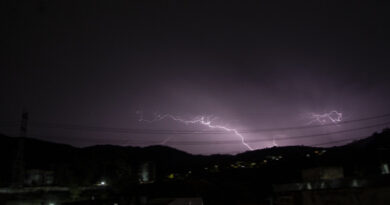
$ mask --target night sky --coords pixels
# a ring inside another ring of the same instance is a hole
[[[0,132],[13,136],[19,136],[18,126],[4,126],[10,121],[20,121],[22,110],[29,111],[28,137],[81,146],[104,144],[139,146],[164,144],[192,153],[234,153],[248,150],[234,133],[195,124],[184,124],[167,118],[151,123],[139,121],[142,112],[145,119],[152,119],[158,114],[168,114],[188,120],[201,116],[208,116],[215,124],[243,131],[243,135],[255,149],[271,146],[328,144],[345,139],[358,139],[384,128],[390,118],[377,118],[350,123],[321,126],[310,118],[311,113],[323,114],[335,111],[344,114],[341,122],[390,114],[390,70],[390,50],[389,3],[385,1],[377,2],[369,0],[355,1],[326,0],[320,1],[157,1],[66,1],[32,0],[18,1],[9,0],[0,2],[2,23],[0,85],[0,126]],[[309,129],[260,131],[264,129],[303,126],[317,126]],[[293,136],[302,136],[336,132],[350,130],[342,133],[296,139],[287,139]],[[172,132],[187,130],[188,134],[162,133],[167,131]],[[204,133],[190,133],[195,130]]]

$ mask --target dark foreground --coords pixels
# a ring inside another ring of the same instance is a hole
[[[288,147],[276,147],[239,154],[234,156],[228,155],[196,156],[167,147],[157,146],[144,148],[111,146],[98,146],[81,148],[24,138],[0,137],[0,154],[3,165],[0,174],[0,204],[35,204],[40,205],[75,204],[169,204],[173,205],[184,204],[188,205],[209,204],[281,204],[386,204],[390,204],[390,174],[389,170],[390,160],[390,130],[384,130],[383,132],[341,147],[325,148],[296,146]],[[22,142],[24,148],[23,161],[16,159],[18,148]]]

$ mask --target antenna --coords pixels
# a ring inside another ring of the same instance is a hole
[[[13,173],[13,186],[18,187],[23,187],[25,174],[24,165],[24,141],[27,136],[28,115],[28,112],[24,111],[23,110],[22,116],[20,130],[20,134],[18,140],[17,150],[16,154],[16,158],[14,162]]]

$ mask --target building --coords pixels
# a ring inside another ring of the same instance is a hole
[[[294,183],[273,185],[274,192],[273,205],[296,205],[300,204],[305,205],[326,205],[330,204],[334,205],[343,204],[359,204],[363,205],[378,204],[390,204],[390,179],[390,175],[378,175],[361,178],[353,177],[344,178],[343,167],[317,167],[315,168],[307,169],[302,171],[302,182]]]

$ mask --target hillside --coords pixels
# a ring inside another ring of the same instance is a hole
[[[136,171],[136,167],[145,162],[153,162],[156,166],[157,178],[161,179],[170,173],[184,173],[189,170],[193,170],[195,176],[201,177],[207,175],[203,170],[212,170],[212,166],[218,166],[219,171],[229,169],[236,166],[258,168],[262,170],[271,169],[270,173],[274,175],[281,174],[284,180],[293,180],[300,177],[300,169],[307,167],[329,165],[343,165],[346,169],[346,174],[353,174],[354,167],[369,165],[377,164],[383,161],[390,161],[388,151],[390,147],[390,133],[388,129],[380,133],[376,133],[369,137],[340,147],[322,148],[298,146],[276,147],[242,153],[234,156],[230,155],[214,155],[208,156],[192,155],[173,148],[162,146],[152,146],[143,148],[137,147],[127,147],[108,145],[100,145],[83,148],[78,148],[66,145],[28,138],[23,139],[24,148],[23,152],[25,169],[36,169],[51,170],[55,172],[56,184],[90,184],[103,176],[117,181],[122,175],[117,173],[130,171],[134,177]],[[4,168],[0,171],[2,186],[9,184],[16,152],[20,138],[12,138],[0,134],[0,159],[3,163]],[[289,166],[290,174],[282,173]],[[369,174],[376,170],[367,170]],[[268,167],[262,166],[266,161]]]

